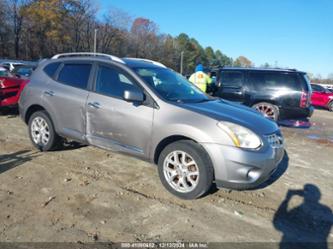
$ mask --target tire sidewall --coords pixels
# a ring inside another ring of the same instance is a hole
[[[331,101],[328,105],[328,110],[331,112],[333,112],[333,101]]]
[[[206,151],[199,145],[193,142],[189,141],[180,141],[171,144],[166,147],[161,153],[159,157],[158,164],[158,171],[160,179],[164,187],[171,193],[176,196],[180,198],[189,200],[198,198],[205,194],[211,187],[213,183],[213,171],[212,164],[208,155]],[[177,150],[182,151],[187,153],[194,159],[197,164],[199,171],[199,182],[197,186],[191,192],[185,193],[178,192],[169,185],[165,178],[163,169],[164,163],[165,158],[172,152]]]
[[[55,142],[56,136],[53,124],[47,113],[44,111],[38,111],[34,113],[33,113],[30,118],[28,124],[28,130],[30,139],[33,145],[38,149],[42,151],[48,151],[52,149]],[[31,132],[31,126],[32,122],[36,117],[40,117],[44,119],[46,121],[49,128],[50,135],[48,143],[45,145],[40,145],[35,143],[32,137]]]

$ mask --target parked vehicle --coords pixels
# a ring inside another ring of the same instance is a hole
[[[327,89],[320,85],[315,84],[311,84],[312,90],[312,95],[311,100],[313,105],[316,106],[325,108],[329,110],[329,111],[333,111],[333,92]]]
[[[313,108],[310,103],[311,93],[311,88],[305,73],[296,70],[274,69],[246,68],[223,67],[216,70],[217,74],[217,84],[218,88],[214,95],[229,100],[241,103],[245,105],[253,108],[260,112],[265,116],[276,121],[281,119],[300,118],[310,117],[313,112]]]
[[[18,67],[17,65],[11,73],[20,78],[29,78],[37,66],[38,65],[19,65]]]
[[[1,67],[2,66],[9,70],[10,72],[14,70],[16,66],[20,66],[24,64],[20,62],[9,61],[5,61],[1,63]]]
[[[0,108],[9,107],[17,107],[18,101],[21,93],[23,89],[28,82],[29,80],[25,79],[21,79],[14,76],[6,69],[2,67],[0,67]]]
[[[7,76],[9,72],[7,68],[0,66],[0,76]]]
[[[58,54],[48,61],[42,62],[32,74],[31,81],[23,91],[19,104],[21,117],[29,127],[29,135],[34,146],[42,151],[54,150],[61,142],[61,138],[69,138],[76,141],[129,154],[151,162],[158,165],[158,170],[161,181],[167,190],[181,198],[188,199],[198,198],[206,193],[214,183],[219,187],[242,189],[255,187],[267,180],[276,169],[284,154],[282,135],[276,123],[267,119],[252,109],[206,95],[183,77],[160,63],[148,60],[127,58],[121,59],[110,55],[85,53]]]

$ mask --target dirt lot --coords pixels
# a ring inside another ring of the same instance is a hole
[[[0,241],[100,241],[239,241],[281,241],[284,233],[284,240],[302,240],[333,241],[332,219],[333,199],[333,114],[323,110],[316,110],[312,120],[312,127],[308,129],[282,128],[286,141],[286,150],[288,155],[284,160],[278,173],[283,175],[270,185],[256,190],[240,192],[236,191],[220,190],[199,200],[191,201],[178,200],[163,189],[154,166],[136,159],[91,147],[69,146],[66,150],[46,153],[40,153],[33,148],[28,139],[26,125],[16,115],[0,115]],[[286,197],[288,190],[301,190],[297,192],[290,192],[290,203]],[[302,192],[305,184],[313,184],[306,187],[306,193]],[[282,211],[287,205],[289,210]],[[318,202],[319,195],[321,191],[321,198]]]

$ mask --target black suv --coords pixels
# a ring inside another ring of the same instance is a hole
[[[311,105],[311,87],[305,72],[294,70],[278,69],[246,68],[224,67],[213,70],[212,72],[216,77],[216,89],[212,95],[240,103],[252,107],[261,112],[267,117],[276,120],[295,118],[306,118],[311,116],[313,112],[313,108]]]

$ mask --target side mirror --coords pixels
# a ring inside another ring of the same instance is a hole
[[[130,87],[129,89],[125,89],[124,92],[123,96],[124,100],[128,101],[129,102],[143,102],[144,100],[144,95],[142,91],[136,87]]]

